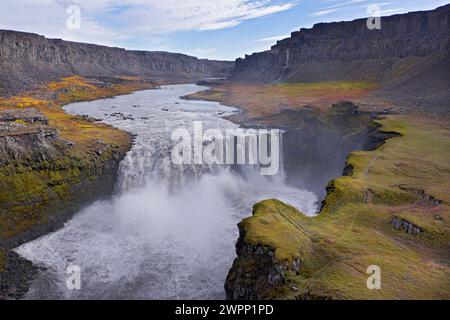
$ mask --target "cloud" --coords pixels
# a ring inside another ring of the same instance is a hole
[[[291,37],[289,36],[291,35],[278,35],[280,36],[275,36],[264,38],[258,39],[254,41],[258,42],[273,42],[287,38]]]
[[[348,6],[354,4],[365,2],[367,2],[367,0],[351,0],[344,2],[327,7],[324,9],[332,9],[339,8],[344,6]]]
[[[340,8],[334,8],[332,9],[328,9],[317,11],[313,13],[310,14],[311,17],[319,17],[323,16],[336,12],[340,10]]]
[[[295,6],[297,0],[182,0],[91,0],[87,1],[77,0],[1,0],[0,5],[0,28],[6,28],[37,32],[52,36],[61,36],[69,34],[73,38],[85,37],[89,40],[104,37],[104,40],[120,35],[125,37],[158,35],[181,31],[195,31],[216,30],[234,27],[247,20],[263,17],[291,9]],[[74,4],[80,6],[82,14],[84,31],[76,32],[68,32],[64,30],[67,17],[66,8]]]
[[[392,9],[381,10],[380,13],[382,15],[393,13],[396,13],[401,12],[406,10],[403,8],[394,8]]]
[[[336,4],[325,7],[322,9],[317,11],[310,14],[311,17],[320,17],[331,14],[332,13],[340,11],[345,7],[352,6],[350,5],[357,4],[366,2],[369,0],[349,0],[344,2],[336,3]],[[332,0],[328,2],[336,2],[339,0]]]
[[[276,3],[272,0],[211,0],[207,1],[201,0],[187,0],[183,1],[175,0],[166,0],[162,1],[150,0],[124,0],[130,7],[123,11],[118,18],[121,24],[128,24],[129,29],[136,29],[140,31],[154,33],[167,33],[179,31],[190,31],[195,30],[199,31],[223,29],[237,26],[244,21],[261,17],[288,10],[294,7],[295,2]]]

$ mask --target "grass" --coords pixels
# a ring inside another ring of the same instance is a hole
[[[234,106],[243,109],[245,115],[251,118],[256,117],[264,116],[276,113],[287,106],[291,108],[300,109],[307,105],[312,105],[320,110],[327,111],[330,105],[340,100],[350,100],[354,101],[362,99],[377,87],[376,83],[363,81],[329,81],[331,82],[309,83],[286,83],[263,85],[241,84],[230,84],[220,85],[208,90],[188,96],[191,99],[201,99],[205,100],[218,101],[230,106]]]
[[[3,97],[0,97],[0,106],[2,109],[21,108],[47,106],[49,102],[50,101],[39,99],[23,96],[14,96],[12,97],[7,98]]]
[[[0,98],[0,110],[11,110],[27,107],[32,107],[40,111],[48,118],[50,127],[56,128],[60,138],[74,143],[72,147],[65,151],[56,145],[52,160],[38,160],[30,154],[25,153],[18,159],[12,159],[6,155],[2,155],[7,163],[0,168],[0,239],[9,239],[21,234],[38,224],[47,222],[51,212],[55,211],[57,207],[69,202],[76,196],[72,191],[72,187],[89,180],[94,180],[104,173],[104,168],[108,161],[112,160],[120,154],[124,155],[130,147],[130,138],[127,133],[104,124],[91,123],[78,117],[66,114],[61,106],[71,102],[97,99],[134,92],[134,91],[154,87],[154,85],[137,78],[114,78],[108,86],[96,80],[91,80],[79,77],[69,77],[49,84],[37,91],[27,93],[22,96],[6,98]],[[30,132],[38,130],[41,124],[23,124],[27,126]]]
[[[392,139],[374,151],[352,153],[347,161],[354,168],[351,176],[340,177],[330,183],[325,206],[318,217],[308,218],[293,208],[274,200],[265,201],[255,206],[254,216],[240,223],[246,233],[245,242],[254,245],[258,244],[275,249],[275,262],[290,261],[299,257],[303,264],[300,274],[287,273],[286,285],[267,292],[267,296],[290,299],[297,298],[307,293],[313,296],[323,296],[340,299],[450,299],[450,274],[448,246],[450,242],[450,183],[450,127],[447,122],[420,118],[400,116],[391,116],[379,121],[384,131],[401,133],[401,137]],[[422,232],[418,237],[391,228],[391,218],[396,215],[422,228]],[[382,290],[368,290],[366,286],[367,275],[366,270],[371,265],[379,265],[382,275]],[[437,205],[419,200],[417,190],[421,190],[444,203]],[[290,290],[294,285],[299,291]]]

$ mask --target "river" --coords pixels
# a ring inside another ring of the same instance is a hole
[[[282,169],[277,176],[262,176],[250,167],[237,171],[226,166],[210,165],[173,165],[170,155],[174,143],[171,139],[172,132],[178,128],[191,128],[194,121],[202,121],[204,128],[214,128],[222,130],[238,127],[223,117],[238,110],[212,102],[181,100],[181,96],[206,89],[195,85],[172,85],[108,99],[66,105],[65,110],[70,113],[90,116],[136,135],[133,147],[121,164],[115,194],[110,200],[98,201],[78,213],[58,231],[21,246],[15,251],[40,267],[37,277],[25,298],[34,299],[225,299],[224,284],[226,276],[235,256],[235,243],[238,237],[237,223],[251,214],[252,204],[264,199],[277,198],[311,215],[317,210],[317,198],[313,193],[286,185]],[[67,288],[67,268],[74,265],[80,267],[81,289]]]

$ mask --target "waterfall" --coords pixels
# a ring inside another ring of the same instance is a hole
[[[72,104],[65,107],[67,111],[76,114],[87,114],[95,118],[102,118],[104,122],[128,131],[136,135],[135,143],[121,164],[114,199],[97,202],[79,213],[59,231],[19,247],[16,252],[37,264],[43,266],[27,297],[32,299],[41,298],[104,299],[225,299],[223,286],[226,276],[235,256],[235,242],[238,237],[237,222],[250,215],[253,204],[263,199],[276,198],[298,207],[304,212],[315,213],[316,197],[308,191],[287,187],[284,182],[283,140],[279,139],[280,169],[276,176],[261,176],[260,166],[196,165],[173,165],[170,155],[174,144],[170,134],[179,127],[191,130],[194,121],[201,121],[206,129],[215,128],[222,130],[237,129],[237,125],[221,117],[236,111],[217,103],[182,100],[178,97],[203,89],[193,85],[164,86],[161,90],[150,90],[110,99]],[[81,268],[82,290],[68,290],[66,286],[66,269],[70,264]],[[132,115],[126,119],[114,116],[117,112]]]

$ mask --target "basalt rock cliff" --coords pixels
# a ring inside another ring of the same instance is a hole
[[[431,11],[417,12],[381,18],[381,29],[370,30],[367,26],[367,19],[361,19],[348,22],[320,23],[309,29],[303,29],[292,33],[290,38],[279,41],[268,51],[253,54],[236,60],[236,66],[231,79],[237,81],[270,83],[275,82],[308,82],[350,80],[365,80],[374,81],[380,84],[380,94],[388,96],[397,102],[415,107],[433,107],[439,110],[446,109],[450,91],[450,4]]]
[[[234,62],[205,60],[181,54],[162,52],[130,51],[123,49],[90,44],[71,42],[55,39],[48,39],[39,35],[14,31],[0,30],[0,95],[8,95],[15,94],[21,91],[33,89],[44,83],[75,75],[87,77],[112,76],[138,76],[153,79],[165,79],[174,81],[194,81],[201,78],[218,77],[226,77],[231,74]]]

